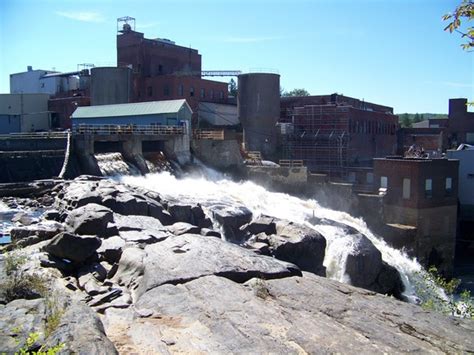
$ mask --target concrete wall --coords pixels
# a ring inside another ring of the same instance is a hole
[[[204,123],[214,126],[221,126],[238,125],[240,122],[238,118],[237,106],[205,102],[200,102],[198,109],[198,116],[200,125]]]
[[[5,133],[32,132],[39,130],[46,130],[50,129],[50,112],[48,112],[48,104],[49,94],[0,94],[0,132]]]
[[[277,144],[277,130],[276,125],[280,115],[280,96],[279,75],[275,74],[261,73],[239,75],[238,80],[238,109],[239,119],[242,124],[244,132],[244,141],[246,150],[251,151],[260,151],[265,159],[275,159]]]
[[[453,159],[459,159],[459,199],[461,206],[461,219],[474,221],[474,150],[448,150],[447,153],[448,158]]]
[[[256,166],[248,166],[248,178],[269,189],[288,193],[301,194],[305,192],[307,185],[307,167],[301,167],[296,168],[280,167]]]
[[[217,169],[231,169],[235,168],[240,169],[243,165],[243,160],[240,151],[240,144],[235,140],[224,140],[220,141],[210,140],[192,140],[192,146],[195,156],[207,165]]]
[[[91,69],[91,105],[101,105],[127,103],[131,102],[132,84],[132,69],[125,67],[118,68],[116,67],[100,67]]]

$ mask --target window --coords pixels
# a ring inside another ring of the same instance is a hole
[[[474,144],[474,132],[467,132],[466,135],[466,143],[470,144]]]
[[[356,176],[355,172],[349,172],[348,179],[349,182],[351,183],[355,183],[356,181]]]
[[[193,97],[194,95],[194,87],[191,87],[190,90],[190,96]]]
[[[213,99],[214,99],[214,91],[212,88],[210,91],[210,98]]]
[[[222,91],[220,91],[219,96],[220,99],[224,99],[224,92]]]
[[[158,66],[158,73],[161,74],[162,74],[163,71],[163,67],[160,63]]]
[[[425,182],[425,195],[427,198],[431,198],[432,196],[432,179],[426,179]]]
[[[183,96],[184,94],[184,88],[183,84],[180,84],[178,87],[178,96]]]
[[[385,188],[385,190],[388,186],[388,178],[385,176],[381,176],[380,181],[380,186],[381,188]]]
[[[452,193],[452,179],[451,177],[447,177],[445,182],[445,186],[446,194],[448,195]]]
[[[374,177],[373,173],[370,172],[366,174],[366,182],[369,184],[373,184],[374,181]]]
[[[43,83],[41,83],[41,88],[44,88],[45,84]]]
[[[169,96],[170,94],[170,89],[168,84],[166,84],[163,89],[163,92],[164,96]]]
[[[201,88],[200,93],[200,98],[205,98],[205,89],[203,88]]]
[[[404,178],[403,181],[403,199],[410,199],[410,195],[411,191],[410,192],[411,187],[411,183],[410,179],[406,178]]]
[[[147,87],[147,94],[150,98],[153,94],[153,90],[152,86],[148,86],[150,87]]]

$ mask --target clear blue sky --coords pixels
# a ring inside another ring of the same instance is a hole
[[[197,48],[203,56],[203,70],[236,69],[246,71],[253,68],[277,69],[281,76],[281,86],[285,89],[304,88],[313,94],[329,94],[335,92],[394,107],[395,112],[424,112],[447,113],[449,97],[474,97],[474,53],[466,53],[460,48],[461,38],[443,31],[442,15],[454,9],[459,0],[220,0],[169,0],[137,1],[107,0],[103,1],[77,0],[73,1],[43,0],[0,0],[0,93],[9,93],[9,74],[24,71],[29,64],[37,69],[76,70],[77,63],[94,63],[98,65],[116,65],[115,37],[116,33],[116,18],[127,15],[137,18],[137,30],[145,33],[148,38],[168,38],[181,45]]]

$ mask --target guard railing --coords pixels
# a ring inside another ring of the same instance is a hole
[[[77,135],[80,134],[107,135],[127,134],[132,135],[179,135],[184,134],[184,127],[175,125],[113,125],[79,124],[73,126],[73,134]]]

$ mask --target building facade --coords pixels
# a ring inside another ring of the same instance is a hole
[[[141,102],[161,100],[186,99],[194,113],[193,118],[196,123],[199,102],[203,101],[208,102],[225,103],[228,96],[227,83],[202,79],[201,74],[201,56],[196,49],[179,46],[170,40],[162,39],[146,39],[143,33],[134,31],[126,23],[117,35],[117,66],[122,67],[126,66],[132,68],[133,76],[133,89],[132,102]]]
[[[347,176],[351,167],[371,167],[373,158],[391,155],[396,152],[397,142],[398,116],[394,115],[391,107],[374,104],[337,94],[330,95],[299,97],[282,97],[280,123],[285,125],[286,133],[282,137],[282,156],[287,159],[302,159],[310,171],[328,174],[332,176]],[[291,126],[289,131],[287,125]]]
[[[405,159],[401,157],[374,159],[374,179],[375,185],[384,196],[383,200],[384,218],[386,223],[416,227],[416,232],[410,246],[418,260],[427,266],[434,265],[448,274],[452,272],[456,238],[458,190],[459,186],[458,173],[459,161],[444,159]]]
[[[41,131],[45,131],[51,129],[51,114],[48,108],[48,104],[49,94],[0,94],[0,134],[20,133]]]

